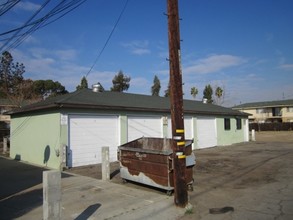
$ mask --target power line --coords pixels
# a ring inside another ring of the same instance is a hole
[[[51,0],[47,0],[32,16],[28,19],[22,27],[24,27],[30,23],[33,18],[37,16],[40,12],[50,1]],[[15,32],[2,46],[1,49],[7,46],[20,32],[23,28],[20,29],[16,31]]]
[[[7,50],[15,48],[21,44],[27,37],[37,30],[50,24],[56,21],[78,7],[86,1],[87,0],[63,0],[59,3],[52,9],[43,16],[40,18],[33,20],[40,12],[40,11],[44,9],[46,5],[50,2],[50,0],[46,0],[46,2],[39,8],[37,12],[34,13],[25,23],[25,24],[20,27],[10,30],[0,34],[0,36],[7,35],[12,33],[15,32],[13,35],[8,38],[1,40],[7,40],[6,43],[5,43],[1,46],[0,51],[5,50],[3,49]],[[22,34],[19,32],[29,27],[31,27],[23,33]],[[58,17],[50,21],[50,19],[55,16],[59,15]]]
[[[17,47],[18,46],[31,34],[42,27],[46,26],[48,23],[46,24],[44,24],[49,18],[63,11],[72,6],[70,2],[68,5],[64,5],[65,1],[64,0],[56,6],[48,13],[43,17],[41,18],[40,22],[38,22],[26,32],[22,35],[12,44],[8,47],[8,49],[12,49]],[[66,14],[73,10],[74,9],[70,9]],[[55,21],[59,19],[61,17],[58,17],[58,18],[54,20]],[[52,23],[53,21],[52,22],[49,22]],[[65,6],[62,6],[63,5]]]
[[[1,16],[7,12],[19,2],[21,1],[19,0],[9,0],[5,3],[0,5],[1,6],[0,11],[0,16]]]
[[[86,79],[90,73],[100,58],[105,49],[111,38],[118,24],[121,19],[121,18],[125,11],[128,3],[129,1],[130,0],[126,0],[126,1],[123,8],[122,9],[122,10],[116,21],[116,22],[107,39],[105,43],[100,52],[96,58],[93,64],[85,76]]]

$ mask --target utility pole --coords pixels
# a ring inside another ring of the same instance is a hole
[[[185,143],[184,130],[183,102],[182,79],[181,65],[179,21],[178,4],[178,0],[167,0],[168,18],[168,28],[169,50],[169,57],[170,79],[170,92],[171,114],[172,125],[173,147],[173,160],[174,194],[174,204],[180,207],[185,207],[188,202],[187,187],[185,175],[186,169]]]

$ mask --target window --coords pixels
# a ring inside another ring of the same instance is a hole
[[[241,130],[242,128],[242,122],[241,118],[236,118],[236,126],[237,130]]]
[[[257,110],[256,108],[256,113],[259,114],[267,113],[265,112],[267,111],[263,108],[258,108]]]
[[[293,107],[287,107],[287,112],[293,112]]]
[[[281,108],[275,107],[276,108],[272,108],[272,115],[275,116],[282,116]]]
[[[230,118],[224,118],[224,129],[226,130],[230,130],[231,129],[230,126],[231,128],[230,123]]]

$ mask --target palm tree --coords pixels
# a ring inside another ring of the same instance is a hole
[[[195,99],[195,98],[198,93],[198,89],[196,87],[192,87],[191,90],[190,94],[191,94],[194,99]]]

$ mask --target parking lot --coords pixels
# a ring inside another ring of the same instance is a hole
[[[172,203],[165,193],[148,187],[132,183],[123,184],[119,174],[119,166],[117,162],[111,164],[111,183],[95,180],[91,178],[72,176],[63,180],[63,196],[64,216],[76,216],[91,215],[91,219],[100,216],[114,216],[118,219],[128,219],[127,213],[137,217],[139,212],[146,219],[150,218],[155,219],[159,216],[169,219],[183,219],[201,219],[205,220],[216,219],[241,219],[288,220],[293,218],[293,131],[288,132],[266,132],[256,133],[256,141],[228,146],[221,146],[207,149],[195,150],[197,164],[193,169],[194,185],[194,191],[188,192],[189,202],[194,207],[182,216],[181,209],[172,209]],[[31,220],[33,216],[41,216],[42,199],[41,176],[42,169],[37,168],[13,161],[6,161],[14,166],[8,170],[8,166],[4,166],[0,169],[4,173],[2,183],[2,194],[0,206],[13,216]],[[101,170],[99,165],[71,169],[66,171],[97,179],[101,179]],[[93,201],[99,201],[102,206],[89,214],[82,209],[88,210],[86,205],[92,205]],[[115,198],[116,206],[115,212],[113,215],[113,201],[111,197]],[[133,196],[125,195],[126,192],[135,192]],[[160,208],[159,204],[165,204],[168,208]],[[93,193],[92,189],[98,186],[99,190]],[[138,204],[135,208],[126,204]],[[28,172],[35,173],[33,179]],[[82,195],[79,181],[82,182]],[[9,181],[15,183],[16,189],[12,185]],[[32,201],[28,204],[25,199]],[[73,187],[75,181],[78,185]],[[16,175],[16,170],[21,173]],[[154,199],[149,199],[150,194]],[[74,203],[74,209],[70,209]],[[10,209],[15,211],[10,213]],[[152,212],[157,214],[152,216]],[[13,167],[20,166],[21,168]]]
[[[195,180],[193,192],[189,192],[189,201],[193,206],[193,210],[185,214],[183,219],[284,219],[293,219],[293,131],[289,132],[264,132],[256,133],[256,142],[252,142],[205,149],[195,151],[197,161],[193,175]],[[99,166],[90,166],[71,170],[73,172],[94,177],[95,178],[100,178]],[[112,178],[112,182],[123,184],[116,169],[119,167],[118,163],[111,164]],[[216,208],[220,209],[226,207],[231,207],[235,210],[221,214],[210,214],[210,209]],[[126,187],[135,188],[139,188],[144,191],[153,190],[136,184],[128,183]]]
[[[252,142],[245,144],[239,144],[196,151],[197,159],[197,164],[194,170],[195,184],[194,191],[189,193],[191,203],[194,207],[193,213],[189,215],[185,215],[183,219],[289,219],[293,219],[293,136],[293,132],[264,132],[256,134],[256,142]],[[225,214],[210,214],[209,210],[213,208],[221,208],[229,206],[234,208],[234,212],[228,212]]]

